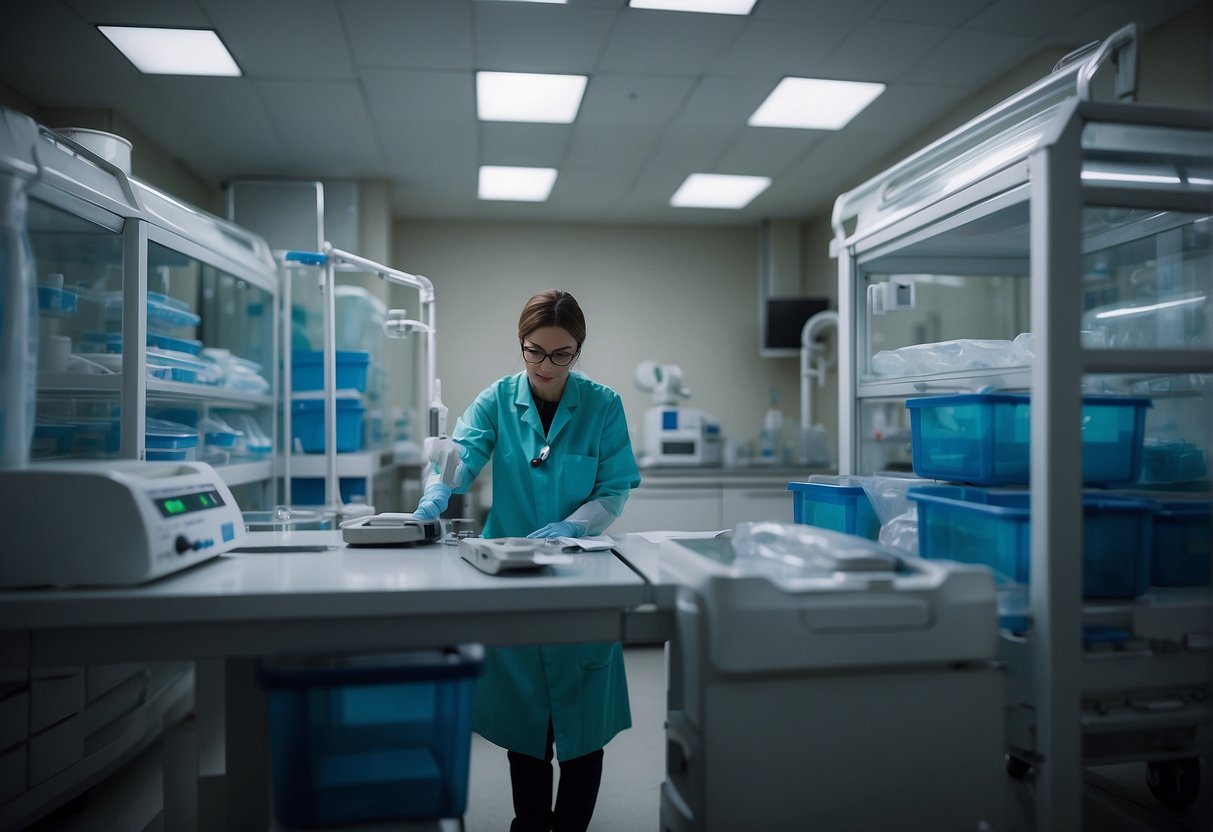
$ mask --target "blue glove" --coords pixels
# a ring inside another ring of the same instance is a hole
[[[569,521],[558,521],[560,522],[551,523],[538,530],[527,535],[527,538],[534,539],[541,539],[563,537],[579,537],[583,535],[584,531],[579,525]]]
[[[415,519],[424,520],[436,520],[447,507],[452,488],[440,482],[427,487],[417,507],[412,513]]]

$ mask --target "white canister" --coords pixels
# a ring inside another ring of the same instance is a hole
[[[37,364],[39,372],[52,372],[57,373],[66,371],[71,353],[71,338],[67,336],[45,334],[40,336],[38,349]]]

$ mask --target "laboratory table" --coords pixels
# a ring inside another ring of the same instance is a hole
[[[456,547],[439,544],[406,548],[347,548],[337,532],[295,532],[288,540],[269,532],[248,534],[246,547],[272,541],[291,550],[229,553],[146,585],[123,588],[55,589],[0,592],[0,633],[8,645],[21,645],[32,665],[186,659],[197,660],[196,721],[171,737],[173,770],[166,766],[166,824],[171,828],[266,830],[269,815],[268,746],[263,695],[255,680],[255,657],[275,654],[385,651],[474,641],[491,645],[558,642],[663,640],[669,632],[668,612],[653,605],[653,587],[624,560],[610,552],[576,553],[568,563],[548,565],[541,572],[500,576],[483,574],[461,559]],[[195,767],[181,774],[180,759]]]

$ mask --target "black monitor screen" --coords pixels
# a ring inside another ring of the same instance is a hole
[[[763,347],[769,349],[799,349],[801,345],[801,332],[806,321],[815,314],[828,309],[828,300],[824,298],[794,298],[772,298],[767,300],[767,323]]]

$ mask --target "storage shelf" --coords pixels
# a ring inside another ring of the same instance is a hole
[[[1213,349],[1198,350],[1158,349],[1125,350],[1115,349],[1087,349],[1082,352],[1083,369],[1087,373],[1148,373],[1152,375],[1181,374],[1213,374]]]
[[[267,480],[272,476],[273,462],[270,460],[242,462],[218,466],[214,468],[229,487]]]
[[[219,387],[149,379],[146,384],[147,397],[163,400],[190,400],[210,402],[216,406],[272,406],[276,401],[271,395],[242,392]],[[38,395],[71,396],[87,393],[120,395],[122,374],[118,373],[101,375],[93,375],[70,373],[38,373]]]
[[[379,472],[394,466],[393,453],[390,448],[376,450],[337,454],[337,471],[339,477],[371,477]],[[291,454],[291,477],[324,477],[326,473],[326,459],[324,454]]]
[[[864,380],[857,386],[857,398],[898,398],[927,394],[942,394],[966,392],[976,392],[986,386],[1002,391],[1030,389],[1030,367],[1008,367],[950,373],[940,373],[918,376],[905,376],[883,380]]]

